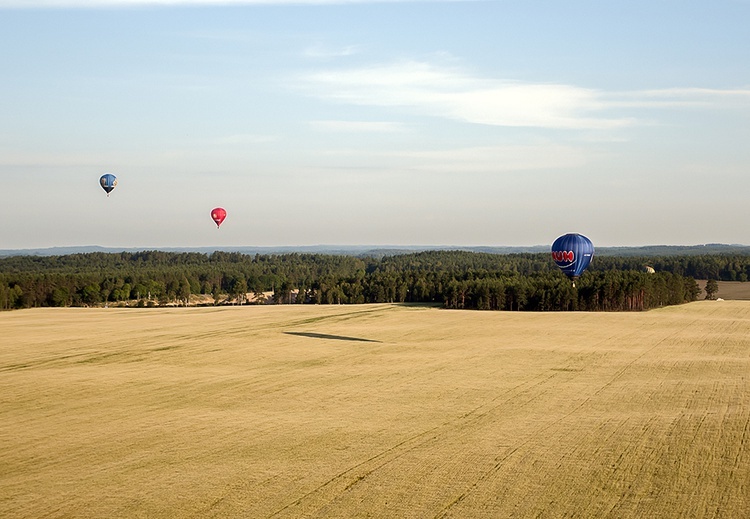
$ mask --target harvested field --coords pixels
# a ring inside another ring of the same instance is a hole
[[[750,300],[750,282],[728,281],[718,281],[718,292],[716,293],[716,297],[726,300]],[[699,295],[699,299],[705,299],[705,287],[707,280],[696,280],[701,290]]]
[[[0,313],[0,505],[6,517],[250,517],[255,518],[458,517],[745,517],[750,509],[750,301],[699,302],[642,313],[531,313],[452,311],[416,306],[274,306],[161,309],[38,309]]]

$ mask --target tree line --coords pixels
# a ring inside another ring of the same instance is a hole
[[[641,310],[693,301],[700,292],[694,279],[746,280],[750,274],[750,257],[729,255],[657,257],[597,257],[575,286],[558,271],[548,254],[498,254],[458,251],[435,251],[393,255],[378,258],[317,254],[250,255],[217,251],[212,253],[144,251],[138,252],[76,254],[57,256],[16,256],[0,258],[0,309],[63,306],[92,306],[106,304],[147,306],[188,303],[192,296],[200,295],[211,304],[241,304],[247,302],[247,294],[272,293],[271,301],[280,304],[346,304],[392,302],[433,303],[449,308],[526,311],[614,310]],[[655,273],[645,272],[646,265],[653,267]]]

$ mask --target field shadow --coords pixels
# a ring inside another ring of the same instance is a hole
[[[340,340],[347,341],[368,342],[375,343],[381,343],[381,341],[369,339],[354,337],[327,334],[311,332],[282,332],[289,335],[313,338],[326,339]]]

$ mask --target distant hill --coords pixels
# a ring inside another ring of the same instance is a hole
[[[218,250],[252,255],[259,254],[281,254],[296,253],[345,255],[363,257],[380,257],[426,251],[447,250],[455,250],[496,254],[533,253],[545,253],[550,251],[550,245],[518,246],[404,246],[348,245],[316,245],[314,246],[289,246],[267,247],[242,246],[228,247],[134,247],[124,248],[93,246],[79,246],[30,249],[0,249],[0,257],[17,256],[58,256],[96,252],[111,253],[156,250],[167,252],[195,252],[209,254]],[[596,254],[603,256],[673,256],[719,254],[733,254],[750,255],[750,246],[735,244],[706,244],[702,245],[655,245],[632,247],[596,247]]]
[[[750,246],[737,244],[706,244],[702,245],[682,246],[654,245],[635,247],[600,247],[596,248],[597,255],[620,256],[684,256],[714,254],[729,254],[750,255]]]
[[[237,252],[250,255],[261,254],[280,254],[297,253],[343,255],[365,257],[378,257],[426,251],[453,250],[480,252],[499,254],[549,252],[549,246],[505,247],[477,246],[473,247],[453,246],[427,246],[327,245],[315,245],[313,246],[287,246],[265,247],[250,246],[214,247],[132,247],[124,248],[93,246],[79,246],[30,249],[0,249],[0,257],[15,256],[57,256],[98,252],[106,253],[135,252],[151,250],[157,250],[167,252],[195,252],[209,254],[215,251]]]

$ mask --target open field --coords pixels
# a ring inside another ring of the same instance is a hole
[[[746,517],[750,507],[750,301],[699,302],[642,313],[527,313],[460,311],[400,305],[334,306],[270,306],[166,309],[41,309],[0,313],[0,509],[4,517],[342,517],[728,517]]]
[[[719,281],[717,282],[719,289],[715,297],[727,300],[750,300],[750,282],[728,281]],[[705,291],[704,291],[707,280],[696,280],[701,290],[699,297],[699,299],[705,298]]]

